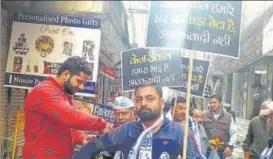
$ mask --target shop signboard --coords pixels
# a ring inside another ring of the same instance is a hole
[[[113,125],[114,121],[114,116],[113,107],[101,104],[94,104],[93,106],[93,110],[92,114],[96,116],[98,116],[104,118],[108,123],[112,123]]]
[[[116,76],[116,71],[115,71],[112,69],[104,65],[99,68],[99,73],[107,77],[112,80],[115,80]]]
[[[85,113],[91,113],[91,114],[96,116],[101,117],[107,121],[108,123],[113,124],[114,122],[114,113],[113,108],[114,107],[101,104],[96,103],[92,103],[84,100],[76,99],[76,109],[80,110],[89,110],[89,111]]]
[[[90,66],[93,71],[91,76],[88,80],[83,91],[77,93],[77,95],[90,96],[95,93],[95,84],[97,80],[99,52],[100,48],[101,30],[100,31],[101,23],[101,19],[91,15],[87,17],[86,16],[59,14],[27,13],[19,12],[15,14],[12,30],[7,66],[5,77],[5,86],[18,88],[29,89],[35,86],[36,84],[45,79],[50,75],[54,76],[57,72],[63,62],[68,58],[72,56],[79,56],[85,59],[89,62]]]

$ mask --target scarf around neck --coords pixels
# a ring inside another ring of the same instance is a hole
[[[128,159],[135,159],[139,158],[144,159],[152,159],[152,142],[153,132],[152,130],[161,124],[164,119],[163,115],[159,116],[161,117],[151,126],[152,127],[146,128],[142,122],[142,125],[145,130],[141,133],[136,142],[131,149],[128,156]]]

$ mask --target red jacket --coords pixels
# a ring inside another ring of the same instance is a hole
[[[72,141],[73,145],[78,144],[83,144],[83,140],[85,139],[86,135],[85,136],[84,131],[72,129],[71,132],[72,137]]]
[[[103,130],[106,126],[106,123],[103,119],[78,111],[73,108],[75,103],[72,97],[65,94],[62,88],[53,77],[49,77],[48,80],[43,81],[38,84],[30,91],[26,99],[24,105],[25,121],[25,143],[23,153],[23,159],[71,159],[74,147],[73,144],[84,138],[76,133],[72,134],[73,129],[93,131]]]

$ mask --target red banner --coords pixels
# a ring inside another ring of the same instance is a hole
[[[99,73],[102,74],[112,80],[114,80],[116,76],[116,71],[115,71],[112,69],[106,66],[101,66],[99,69]]]

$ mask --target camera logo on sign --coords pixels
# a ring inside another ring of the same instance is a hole
[[[160,159],[170,159],[170,157],[169,153],[165,152],[162,152],[159,158]]]

